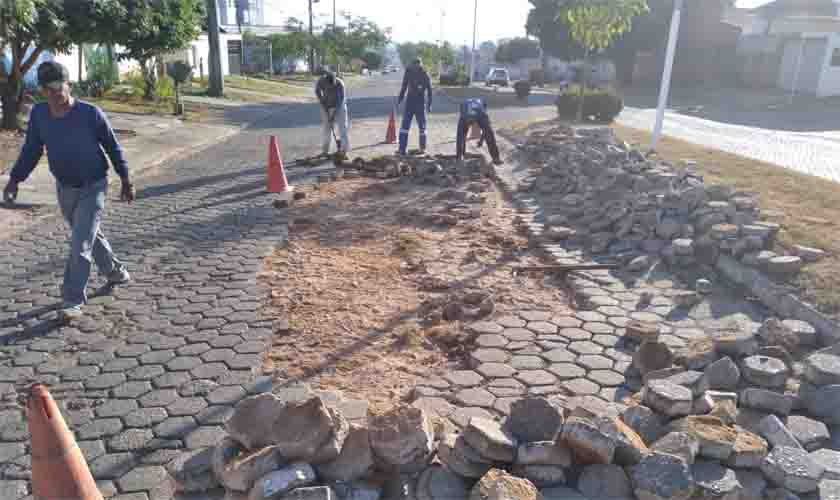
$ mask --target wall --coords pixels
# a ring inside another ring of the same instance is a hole
[[[816,95],[821,71],[824,65],[826,45],[826,38],[806,38],[803,45],[803,39],[792,39],[785,42],[782,49],[782,60],[778,82],[778,87],[785,90],[792,91],[795,84],[797,92]],[[799,65],[799,75],[797,80],[797,69]],[[801,54],[801,63],[798,62]]]
[[[185,61],[191,65],[193,69],[193,77],[201,77],[203,65],[203,75],[206,77],[209,71],[209,40],[207,34],[201,34],[198,39],[191,43],[190,47],[173,53],[166,56],[164,60],[168,62],[179,60]],[[221,62],[223,76],[230,74],[229,60],[227,50],[227,44],[228,40],[240,40],[241,36],[237,34],[220,34]]]
[[[817,94],[819,97],[836,96],[840,95],[840,66],[831,66],[833,51],[840,51],[840,34],[834,34],[828,38],[828,42],[826,48],[825,60]]]

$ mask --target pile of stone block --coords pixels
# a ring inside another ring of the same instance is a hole
[[[441,187],[453,187],[468,181],[478,180],[485,176],[491,176],[493,171],[482,156],[473,154],[467,155],[463,161],[458,161],[454,156],[417,154],[418,155],[396,156],[392,155],[375,157],[367,160],[360,157],[341,165],[338,170],[342,171],[344,176],[364,175],[381,179],[404,178],[418,183],[434,185]]]
[[[826,255],[823,251],[797,245],[781,255],[773,251],[780,226],[775,222],[762,221],[757,195],[726,186],[706,184],[691,160],[678,167],[650,158],[616,140],[610,129],[576,130],[559,127],[532,133],[517,152],[532,169],[521,189],[533,192],[546,212],[546,230],[544,236],[553,241],[563,241],[593,254],[609,255],[625,263],[631,271],[644,271],[659,259],[677,268],[703,264],[714,264],[721,254],[730,255],[749,265],[782,280],[796,275],[805,264],[816,262]]]

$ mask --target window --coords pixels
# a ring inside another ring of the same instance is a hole
[[[840,67],[840,48],[834,48],[833,51],[830,65],[832,66],[830,67]]]

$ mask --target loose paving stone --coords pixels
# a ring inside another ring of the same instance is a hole
[[[577,396],[594,395],[600,391],[600,387],[592,381],[584,378],[576,378],[578,379],[569,380],[561,382],[561,386],[570,393]]]
[[[568,350],[577,354],[582,355],[591,354],[589,355],[603,354],[604,348],[592,342],[588,341],[584,341],[582,342],[573,342],[569,345]]]
[[[625,381],[625,377],[615,371],[609,370],[594,370],[587,375],[588,379],[603,387],[616,387],[622,385]]]
[[[740,369],[730,357],[724,357],[719,360],[707,366],[705,370],[706,378],[711,389],[720,390],[729,390],[737,388],[741,375]]]
[[[464,429],[463,436],[467,443],[483,457],[489,460],[498,461],[511,462],[515,459],[517,446],[516,439],[496,421],[480,418],[472,418]]]
[[[696,487],[693,476],[689,465],[679,457],[662,453],[652,453],[642,459],[640,463],[631,469],[630,475],[636,497],[654,500],[665,500],[669,499],[682,500],[687,500],[693,496]]]
[[[786,488],[796,493],[808,493],[817,489],[819,481],[824,473],[825,468],[813,460],[805,450],[781,446],[773,449],[762,464],[761,469],[770,482],[777,486]]]
[[[475,407],[492,408],[496,398],[494,395],[485,389],[477,388],[468,388],[458,392],[455,396],[456,401],[462,406]]]
[[[825,447],[831,438],[827,427],[824,423],[802,416],[793,415],[787,418],[787,426],[793,435],[806,451],[814,451]]]
[[[566,340],[570,342],[576,342],[590,340],[593,335],[589,332],[580,328],[564,328],[558,331],[558,335]]]
[[[651,380],[646,385],[643,394],[644,404],[662,414],[672,417],[687,415],[691,413],[693,400],[691,390],[664,380]]]
[[[447,374],[445,378],[454,385],[462,387],[473,387],[482,383],[484,379],[479,373],[469,370],[456,370],[458,371],[453,371]]]
[[[824,449],[820,449],[810,453],[811,458],[825,469],[823,479],[832,480],[836,481],[840,479],[840,452],[834,450]]]
[[[742,487],[738,480],[734,471],[726,468],[716,463],[705,461],[696,463],[692,468],[692,473],[697,486],[697,491],[694,498],[710,500],[714,499],[733,500],[738,500]]]
[[[597,370],[612,369],[614,362],[605,356],[597,355],[583,355],[578,357],[576,363],[580,366],[588,370]]]
[[[455,411],[450,417],[451,420],[462,429],[466,427],[469,423],[470,419],[475,418],[490,419],[491,421],[494,417],[494,415],[484,408],[472,407],[462,407],[455,410]]]
[[[803,448],[797,440],[790,430],[784,424],[779,418],[774,415],[769,415],[760,420],[758,427],[759,433],[771,443],[775,447],[784,447]]]
[[[765,412],[773,413],[784,416],[788,415],[791,411],[793,402],[792,399],[781,393],[764,389],[750,387],[742,391],[740,401],[742,406]]]
[[[789,374],[789,370],[783,361],[778,359],[764,356],[751,356],[744,359],[742,366],[742,375],[751,383],[762,387],[771,388],[775,388],[784,387]]]
[[[840,384],[840,356],[828,353],[815,353],[808,357],[804,364],[804,376],[809,383],[818,386],[822,386],[836,384]]]
[[[515,355],[510,359],[509,364],[512,368],[520,371],[535,370],[543,369],[547,364],[540,356],[526,355]]]
[[[709,388],[708,380],[703,372],[693,371],[689,370],[669,377],[665,380],[674,384],[689,388],[691,390],[693,398],[697,398],[704,394]]]

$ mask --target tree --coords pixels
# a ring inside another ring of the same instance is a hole
[[[539,56],[539,42],[526,38],[515,38],[507,42],[501,43],[498,47],[495,58],[498,62],[505,63],[514,63],[523,59],[530,58],[535,58]]]
[[[116,31],[107,20],[121,17],[123,10],[118,0],[8,0],[0,4],[0,24],[2,28],[1,49],[5,43],[9,50],[10,58],[6,61],[0,52],[0,99],[3,111],[2,129],[19,129],[19,120],[20,104],[24,90],[24,78],[44,52],[62,53],[68,51],[72,45],[98,39],[106,42],[114,38]]]
[[[648,7],[645,0],[600,0],[583,3],[572,6],[566,10],[566,17],[572,39],[585,49],[584,59],[585,61],[578,112],[578,121],[582,120],[585,89],[588,78],[588,59],[590,54],[594,52],[602,52],[611,46],[617,38],[632,29],[633,19],[640,14],[647,11]]]
[[[367,51],[362,58],[365,62],[366,66],[371,70],[378,69],[383,66],[384,59],[383,55],[378,52],[372,51]]]
[[[166,53],[185,48],[198,37],[204,17],[204,8],[202,0],[156,0],[148,3],[144,0],[130,0],[125,3],[134,3],[133,14],[126,17],[122,31],[124,39],[119,42],[125,49],[119,56],[124,59],[133,59],[137,61],[141,69],[145,83],[144,99],[153,100],[156,96],[157,77],[155,73],[154,62],[160,56]]]
[[[336,63],[343,62],[348,63],[353,59],[363,59],[366,53],[371,50],[379,50],[384,48],[390,40],[390,28],[383,29],[376,23],[364,17],[355,17],[349,13],[345,12],[341,14],[345,21],[347,26],[335,26],[331,24],[324,28],[322,36],[324,48]]]
[[[275,59],[287,62],[296,60],[305,57],[311,44],[311,39],[308,32],[303,27],[303,22],[295,18],[289,18],[286,23],[286,32],[281,34],[273,34],[269,36],[272,47],[272,52]]]

